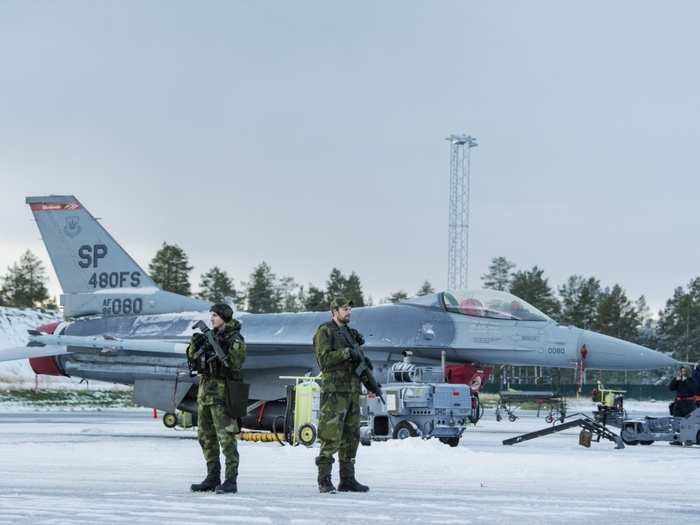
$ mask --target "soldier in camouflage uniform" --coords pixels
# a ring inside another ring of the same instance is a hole
[[[241,369],[246,353],[245,343],[240,333],[241,323],[233,318],[232,308],[226,304],[215,304],[210,309],[213,328],[213,335],[228,358],[228,369],[216,358],[212,359],[206,367],[193,364],[199,373],[199,383],[197,399],[198,417],[198,437],[207,467],[207,475],[203,482],[191,485],[191,490],[196,492],[213,491],[220,493],[237,493],[237,479],[239,460],[237,448],[237,435],[240,431],[238,421],[228,416],[225,411],[225,380],[241,380]],[[187,349],[187,355],[191,363],[200,350],[208,350],[210,355],[214,351],[204,334],[194,333]],[[223,452],[225,457],[225,482],[221,483],[220,448]]]
[[[332,320],[319,326],[313,340],[315,352],[322,374],[321,399],[319,425],[320,452],[315,462],[318,467],[318,484],[320,493],[335,493],[335,488],[331,481],[332,465],[334,461],[334,454],[338,453],[340,472],[339,491],[365,492],[370,489],[356,481],[354,468],[355,458],[359,443],[361,382],[353,371],[359,362],[355,347],[364,343],[361,335],[356,330],[349,328],[352,306],[352,302],[343,297],[335,297],[331,303]]]

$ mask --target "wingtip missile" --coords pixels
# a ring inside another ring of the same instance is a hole
[[[134,339],[121,339],[111,336],[107,337],[99,336],[50,335],[50,334],[39,333],[30,336],[30,344],[49,345],[89,349],[102,351],[104,350],[117,351],[121,350],[143,352],[170,353],[183,353],[187,345],[186,343],[162,340],[156,341],[152,340]]]

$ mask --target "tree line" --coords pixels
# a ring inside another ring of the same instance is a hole
[[[215,265],[200,276],[199,291],[193,295],[190,277],[193,268],[185,251],[177,245],[164,242],[149,263],[148,270],[153,281],[164,290],[187,296],[194,296],[210,302],[230,302],[239,309],[257,313],[297,312],[302,311],[327,311],[332,297],[342,295],[352,300],[356,307],[373,305],[372,298],[364,294],[360,278],[355,271],[346,276],[338,267],[332,269],[324,286],[309,285],[305,287],[289,276],[278,277],[272,270],[269,264],[263,261],[254,268],[247,281],[242,281],[237,285],[226,271]],[[6,274],[0,278],[0,306],[10,306],[22,308],[35,307],[57,309],[55,301],[49,298],[47,286],[48,278],[46,270],[40,259],[28,249],[19,259],[8,268]],[[410,296],[402,289],[379,301],[396,303]],[[431,284],[426,280],[416,293],[422,295],[435,292]]]
[[[531,304],[560,323],[594,331],[663,351],[672,353],[677,358],[684,361],[697,361],[700,357],[700,277],[694,278],[686,287],[678,286],[663,309],[658,312],[658,318],[654,320],[643,295],[635,300],[629,298],[623,286],[617,283],[603,286],[598,278],[591,276],[571,275],[555,290],[549,283],[542,268],[535,266],[530,269],[517,269],[516,265],[503,256],[492,258],[487,273],[481,276],[484,288],[508,291]]]
[[[354,302],[355,307],[369,306],[373,304],[372,298],[364,294],[359,276],[353,271],[347,275],[337,268],[333,267],[323,287],[310,283],[305,287],[289,276],[278,277],[267,262],[263,261],[254,268],[247,281],[243,281],[237,286],[228,273],[217,266],[212,268],[200,276],[198,297],[211,302],[230,301],[238,308],[254,313],[267,313],[313,311],[327,311],[332,298],[341,294]],[[184,295],[191,295],[190,273],[193,268],[189,263],[187,254],[180,246],[164,243],[149,265],[149,272],[154,281],[165,290]],[[409,297],[406,292],[400,290],[385,298],[381,302],[398,302]],[[432,285],[426,280],[416,293],[422,295],[435,292]]]
[[[560,323],[591,330],[668,352],[684,361],[697,361],[700,357],[700,277],[694,278],[685,287],[678,286],[656,319],[652,318],[644,296],[631,300],[621,284],[604,285],[594,276],[573,275],[556,288],[551,285],[542,268],[520,269],[504,256],[492,258],[487,272],[481,277],[484,288],[507,291],[531,304]],[[278,276],[266,261],[257,264],[246,281],[238,283],[224,270],[216,265],[200,276],[198,293],[193,294],[190,276],[193,269],[185,251],[177,245],[164,242],[150,262],[148,269],[151,277],[162,289],[184,295],[192,295],[211,302],[232,302],[238,309],[256,313],[326,311],[332,296],[344,295],[353,301],[356,307],[373,305],[373,299],[365,295],[360,278],[355,271],[345,274],[339,268],[332,268],[324,284],[302,286],[291,276]],[[39,258],[28,250],[0,278],[0,305],[20,307],[37,307],[56,309],[57,305],[49,296],[47,288],[48,279],[45,267]],[[399,290],[379,301],[396,303],[410,296],[403,290]],[[434,294],[434,287],[426,279],[414,295]]]

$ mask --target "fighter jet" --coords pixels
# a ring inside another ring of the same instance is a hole
[[[74,196],[40,196],[27,198],[63,291],[61,302],[65,320],[32,330],[28,346],[0,351],[0,360],[27,358],[37,374],[62,375],[132,385],[136,403],[166,411],[196,411],[196,377],[190,377],[184,352],[196,321],[208,321],[210,303],[161,290]],[[491,290],[456,291],[450,290],[384,305],[353,309],[352,325],[365,335],[365,354],[374,362],[377,381],[383,382],[390,367],[410,351],[415,363],[440,365],[443,358],[448,366],[464,368],[468,373],[459,375],[465,382],[472,381],[479,367],[507,364],[598,369],[651,369],[676,365],[676,360],[649,348],[579,328],[560,325],[533,306],[508,293]],[[244,369],[245,381],[251,384],[251,398],[266,402],[264,412],[257,415],[254,422],[259,428],[270,428],[274,419],[284,412],[286,382],[280,376],[300,376],[319,372],[311,341],[318,326],[330,318],[329,312],[258,314],[240,312],[235,315],[240,320],[248,351]]]

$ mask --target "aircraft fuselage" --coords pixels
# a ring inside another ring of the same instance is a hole
[[[438,364],[443,350],[448,363],[465,363],[527,365],[551,367],[575,367],[582,358],[581,348],[586,347],[586,366],[590,368],[611,369],[655,368],[672,364],[672,360],[664,355],[638,345],[577,328],[558,325],[551,321],[532,321],[482,318],[442,311],[438,308],[405,303],[353,309],[351,324],[365,336],[365,351],[375,364],[380,382],[386,380],[381,374],[393,363],[401,360],[403,351],[410,350],[416,362]],[[105,317],[73,321],[60,327],[61,338],[52,344],[66,344],[70,352],[56,358],[67,375],[131,384],[137,379],[173,377],[178,371],[183,381],[187,369],[184,351],[192,332],[192,324],[200,319],[208,320],[208,312],[140,316]],[[254,314],[237,314],[248,348],[244,371],[261,397],[266,388],[255,386],[255,378],[279,384],[278,375],[300,375],[318,370],[312,346],[313,335],[320,324],[329,320],[329,312],[316,313]],[[107,336],[116,338],[131,346],[128,352],[117,349],[72,346],[70,336],[85,338],[92,336]]]

